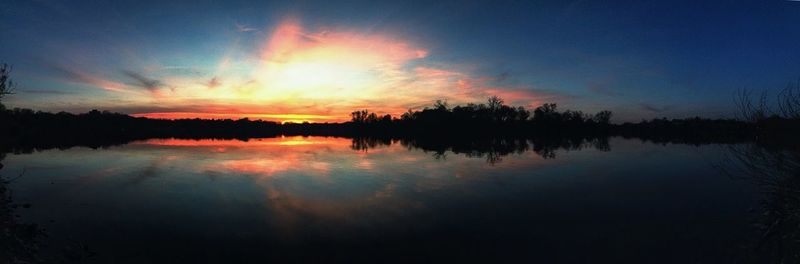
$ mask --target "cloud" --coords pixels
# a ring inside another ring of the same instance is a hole
[[[495,81],[499,83],[504,82],[510,78],[511,74],[509,71],[506,71],[501,73],[494,77]]]
[[[444,99],[454,104],[475,103],[481,103],[491,96],[497,96],[503,99],[509,104],[528,107],[534,107],[547,102],[560,102],[574,98],[572,95],[550,90],[538,89],[529,86],[513,87],[502,84],[512,76],[508,71],[496,75],[484,76],[475,76],[458,70],[419,66],[414,68],[414,74],[412,86],[430,87],[433,91],[421,93],[409,106],[426,106],[434,99]]]
[[[206,85],[209,87],[207,88],[212,88],[210,89],[216,88],[222,85],[220,78],[215,76],[216,77],[214,77],[208,81]]]
[[[641,103],[640,106],[640,108],[646,111],[657,113],[659,113],[667,111],[673,108],[670,106],[661,106],[661,107],[654,105],[646,103]]]
[[[106,90],[110,91],[121,92],[126,91],[126,85],[122,83],[107,79],[77,70],[59,66],[53,66],[52,68],[63,78],[70,82],[77,83],[86,84]]]
[[[26,90],[21,90],[19,91],[23,93],[36,94],[54,94],[59,95],[68,94],[72,94],[69,92],[59,90],[43,89],[28,89]]]
[[[136,81],[133,85],[144,88],[152,92],[156,92],[163,84],[160,80],[148,78],[136,72],[130,71],[123,71],[124,74],[129,77]]]
[[[238,32],[249,32],[258,31],[258,29],[251,27],[245,24],[236,23],[235,25]]]
[[[157,69],[160,71],[178,75],[185,75],[196,76],[201,75],[204,73],[203,72],[193,67],[183,66],[164,66]]]
[[[424,67],[420,66],[415,68],[414,71],[418,78],[430,79],[435,78],[447,78],[463,76],[461,73],[447,70],[428,67]]]
[[[168,117],[259,117],[274,120],[345,121],[353,109],[366,109],[383,114],[400,115],[408,109],[431,105],[436,99],[447,100],[452,105],[485,102],[488,97],[498,95],[511,105],[531,107],[547,102],[561,102],[572,96],[527,85],[517,85],[512,79],[510,69],[490,73],[469,71],[480,67],[436,61],[430,58],[426,47],[394,35],[382,32],[351,30],[339,28],[305,28],[296,21],[289,20],[282,23],[268,33],[263,44],[248,52],[229,51],[219,56],[219,63],[215,70],[207,65],[189,66],[178,65],[123,69],[119,75],[118,87],[143,88],[128,90],[140,94],[125,99],[131,103],[119,104],[108,103],[96,107],[143,116]],[[86,75],[72,74],[77,79],[93,83],[101,82]],[[246,32],[256,30],[242,24],[237,24],[237,29]],[[169,96],[160,96],[165,87],[173,89]],[[153,99],[157,99],[159,107],[151,107]],[[247,54],[246,58],[237,57],[241,54]],[[102,85],[107,88],[114,85]]]
[[[277,26],[262,49],[261,55],[263,60],[280,63],[301,60],[317,60],[321,59],[328,60],[334,59],[347,61],[351,64],[362,64],[374,67],[387,67],[400,66],[412,60],[428,57],[428,51],[404,40],[391,36],[379,34],[368,34],[352,31],[340,31],[322,30],[317,32],[306,30],[298,21],[288,20]]]

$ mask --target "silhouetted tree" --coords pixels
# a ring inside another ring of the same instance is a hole
[[[605,110],[604,110],[595,114],[592,118],[593,121],[599,124],[609,124],[612,116],[612,112]]]
[[[755,97],[751,91],[742,89],[735,95],[735,102],[739,110],[741,118],[747,121],[756,123],[766,121],[770,119],[779,119],[800,120],[800,81],[796,82],[790,83],[786,87],[779,92],[775,98],[774,104],[770,104],[766,91],[762,92],[759,97]]]
[[[530,117],[530,111],[521,106],[520,106],[516,108],[517,116],[517,120],[520,121],[527,121]]]
[[[760,187],[764,193],[761,205],[761,212],[755,220],[755,226],[761,233],[759,239],[746,246],[758,261],[753,263],[800,263],[800,206],[800,149],[797,141],[782,141],[776,144],[767,142],[748,144],[729,145],[727,159],[718,167],[733,178],[740,178],[752,181]]]
[[[369,114],[368,110],[358,110],[360,111],[355,111],[351,113],[351,121],[355,123],[366,123],[368,119]]]
[[[13,94],[13,91],[15,87],[15,83],[11,79],[10,75],[12,67],[7,64],[3,63],[0,67],[0,110],[5,110],[3,103],[2,105],[2,100],[5,96],[9,94]]]
[[[410,121],[414,119],[415,117],[415,112],[411,109],[407,109],[409,110],[401,115],[401,120],[404,121]]]
[[[800,117],[800,81],[788,84],[786,88],[779,93],[778,108],[781,116],[785,118],[798,120]]]
[[[488,108],[492,111],[496,111],[498,110],[504,105],[504,101],[500,98],[497,96],[491,96],[488,100]]]
[[[767,119],[771,111],[768,106],[766,90],[762,93],[755,101],[751,91],[742,88],[735,96],[735,102],[740,112],[740,118],[753,123]]]
[[[449,110],[448,103],[445,101],[441,100],[437,100],[434,104],[433,109],[434,109],[438,111],[447,111]]]
[[[535,122],[548,123],[552,123],[560,119],[560,115],[557,111],[557,105],[554,103],[547,103],[538,107],[534,110],[533,119]]]
[[[777,95],[773,100],[769,100],[766,91],[756,98],[750,90],[740,90],[736,95],[734,99],[740,113],[739,118],[753,125],[760,140],[770,140],[774,141],[785,140],[796,140],[796,135],[800,134],[800,81],[790,84],[780,92]]]

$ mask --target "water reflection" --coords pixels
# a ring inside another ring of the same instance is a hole
[[[678,262],[728,262],[736,260],[733,253],[752,238],[745,228],[750,227],[748,210],[759,200],[757,191],[740,181],[732,181],[709,165],[708,157],[724,157],[725,148],[678,145],[663,146],[617,138],[507,139],[405,139],[308,137],[283,137],[245,140],[206,140],[154,139],[101,149],[79,147],[7,156],[4,171],[17,172],[25,168],[27,176],[13,183],[16,198],[34,205],[21,215],[24,221],[44,223],[50,235],[47,245],[86,244],[98,253],[88,262],[163,262],[346,261],[406,261],[509,260],[579,262],[600,258],[605,261]],[[58,255],[58,245],[46,250]]]
[[[431,138],[420,137],[416,138],[404,138],[398,139],[365,137],[363,138],[353,138],[351,148],[355,150],[367,150],[398,143],[407,148],[421,149],[427,152],[433,152],[433,157],[438,159],[445,158],[447,152],[464,155],[468,157],[485,158],[487,162],[493,164],[502,161],[502,157],[512,154],[521,154],[531,150],[543,158],[548,159],[556,158],[556,152],[560,150],[569,151],[579,150],[589,147],[602,151],[610,151],[609,137],[554,137],[520,138],[509,137],[503,138],[443,138],[439,137]]]
[[[754,221],[760,233],[759,239],[753,240],[748,249],[754,254],[752,262],[771,263],[800,263],[800,147],[789,142],[784,142],[780,144],[746,144],[729,146],[729,155],[721,168],[728,174],[740,179],[751,181],[758,185],[765,194],[761,201],[760,209],[761,213]]]
[[[217,181],[224,181],[223,177],[247,177],[264,191],[264,209],[269,215],[276,232],[287,236],[281,239],[290,239],[301,230],[308,234],[310,228],[318,235],[326,234],[331,237],[341,235],[330,233],[346,226],[353,228],[386,220],[410,210],[417,210],[426,208],[424,200],[411,194],[445,189],[458,193],[462,182],[453,182],[454,177],[462,181],[481,181],[486,179],[488,166],[475,157],[491,156],[490,163],[499,162],[499,156],[512,154],[508,149],[517,149],[514,153],[525,159],[516,166],[531,168],[536,167],[536,160],[544,160],[531,154],[523,156],[528,148],[529,141],[497,141],[503,145],[463,153],[450,151],[461,158],[450,157],[446,163],[425,157],[425,152],[411,152],[407,148],[416,148],[419,142],[315,137],[280,137],[244,141],[232,140],[203,140],[157,139],[131,143],[124,148],[124,152],[165,153],[152,157],[126,184],[139,184],[158,175],[168,175],[170,167],[179,167],[182,173],[194,175],[205,175]],[[354,219],[355,215],[381,214],[381,218]],[[443,157],[447,151],[439,150],[434,153],[435,157]]]

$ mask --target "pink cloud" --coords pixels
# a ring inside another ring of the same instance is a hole
[[[453,71],[428,67],[416,67],[414,70],[416,74],[419,78],[449,78],[453,77],[462,76],[463,74]]]
[[[60,71],[69,82],[77,83],[82,84],[86,84],[109,91],[120,92],[125,92],[127,87],[125,84],[115,81],[96,76],[77,70],[69,69],[62,67],[55,68]]]

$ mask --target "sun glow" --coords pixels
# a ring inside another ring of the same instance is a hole
[[[218,64],[213,79],[201,81],[191,77],[170,77],[164,82],[172,84],[171,88],[151,91],[161,105],[192,105],[185,107],[178,107],[180,111],[169,110],[134,113],[135,116],[170,119],[187,118],[239,118],[262,119],[283,122],[339,122],[348,120],[350,112],[359,109],[369,109],[378,113],[398,116],[409,109],[431,104],[434,100],[447,100],[452,103],[480,102],[491,95],[486,91],[502,91],[507,102],[530,105],[535,101],[533,93],[520,90],[510,93],[491,85],[492,78],[471,76],[454,67],[446,68],[429,66],[429,51],[403,39],[384,34],[374,33],[367,34],[344,30],[307,30],[294,20],[286,20],[272,30],[257,53],[257,57],[238,61],[226,55]]]
[[[253,120],[273,120],[282,123],[297,123],[310,122],[314,123],[337,122],[342,121],[341,117],[325,115],[301,114],[270,114],[248,113],[241,113],[237,112],[229,113],[215,113],[193,112],[151,112],[147,113],[133,114],[133,116],[140,117],[145,117],[161,119],[191,119],[195,118],[208,119],[234,119],[247,118]]]
[[[271,38],[262,50],[262,62],[254,77],[266,89],[260,89],[253,94],[258,98],[280,98],[291,101],[302,100],[355,103],[359,101],[374,98],[382,87],[391,82],[392,75],[402,74],[404,65],[414,60],[422,59],[427,52],[412,47],[407,43],[381,36],[366,36],[354,33],[325,31],[313,34],[304,33],[296,22],[288,21],[277,27]]]

